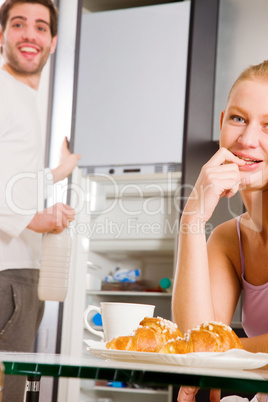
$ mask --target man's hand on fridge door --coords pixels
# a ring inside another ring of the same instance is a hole
[[[59,160],[59,164],[57,168],[51,170],[51,171],[53,175],[53,182],[55,183],[64,179],[69,176],[77,165],[78,160],[81,158],[81,154],[74,154],[69,151],[67,137],[65,137],[61,147],[60,158]]]

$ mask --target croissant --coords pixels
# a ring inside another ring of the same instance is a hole
[[[159,353],[180,354],[195,352],[224,352],[230,349],[235,348],[241,349],[243,348],[240,340],[232,329],[232,328],[222,323],[216,322],[206,322],[187,332],[183,338],[177,338],[177,339],[168,341],[160,348]]]
[[[112,349],[133,351],[154,352],[158,352],[160,349],[168,340],[183,336],[179,330],[176,324],[170,321],[160,317],[149,318],[147,317],[140,322],[139,327],[135,330],[133,334],[128,336],[121,336],[117,338],[112,339],[111,341],[106,343],[106,349]]]

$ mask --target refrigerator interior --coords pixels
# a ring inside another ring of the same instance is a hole
[[[120,175],[111,181],[109,177],[84,175],[82,169],[77,169],[73,179],[74,188],[71,205],[79,210],[73,226],[73,244],[68,293],[64,305],[61,353],[76,355],[89,355],[83,340],[87,339],[100,340],[97,336],[91,334],[83,327],[83,313],[87,305],[91,304],[99,306],[104,301],[152,304],[156,306],[154,315],[171,320],[171,292],[159,292],[159,284],[161,277],[173,278],[178,225],[178,213],[176,201],[180,187],[181,174],[177,172],[168,174],[148,175]],[[171,399],[172,389],[135,389],[115,390],[105,384],[100,384],[87,380],[80,381],[60,379],[58,402],[89,401],[96,401],[100,398],[109,397],[118,402],[127,398],[134,400],[138,397],[147,402],[154,400],[165,402]],[[137,290],[112,289],[105,281],[105,277],[111,274],[118,266],[124,269],[140,269],[141,273],[140,279],[150,287],[149,291]],[[82,198],[87,201],[78,205],[77,202]],[[120,228],[120,233],[114,231],[115,227]]]

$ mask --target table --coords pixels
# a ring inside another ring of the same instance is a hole
[[[23,375],[28,377],[28,386],[26,394],[26,402],[37,402],[39,398],[39,384],[41,376],[84,378],[98,380],[104,380],[119,381],[149,386],[156,385],[192,385],[204,388],[219,388],[223,390],[255,392],[261,392],[268,393],[268,370],[265,368],[250,370],[244,370],[201,368],[141,363],[126,362],[107,360],[90,355],[83,355],[76,357],[62,355],[33,353],[32,354],[22,353],[9,353],[1,352],[0,359],[5,367],[5,374],[18,375]]]

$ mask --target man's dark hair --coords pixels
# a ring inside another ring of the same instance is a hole
[[[2,28],[3,32],[5,31],[7,22],[9,17],[9,12],[14,5],[19,4],[27,3],[38,4],[42,5],[48,8],[49,9],[50,17],[50,29],[52,37],[54,37],[57,35],[58,17],[58,12],[54,4],[53,4],[51,0],[6,0],[3,4],[0,9],[0,24]]]

